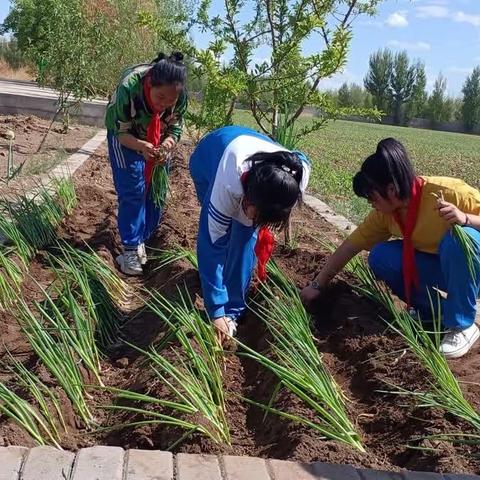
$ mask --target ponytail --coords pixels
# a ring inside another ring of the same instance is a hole
[[[392,138],[386,138],[379,142],[375,153],[366,158],[360,170],[353,178],[353,189],[356,195],[360,197],[369,199],[374,191],[378,192],[383,198],[387,198],[387,189],[390,184],[394,185],[398,198],[406,200],[410,197],[413,184],[415,177],[415,172],[405,148],[401,143]]]

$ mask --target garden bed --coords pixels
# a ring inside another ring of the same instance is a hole
[[[9,147],[9,141],[6,137],[6,131],[13,131],[15,135],[13,142],[13,151],[14,169],[24,164],[20,172],[7,186],[2,180],[0,184],[0,194],[25,191],[31,188],[38,180],[39,176],[46,174],[70,155],[78,151],[95,133],[98,129],[84,125],[72,124],[65,133],[62,122],[55,122],[49,131],[51,122],[34,116],[8,116],[0,115],[0,179],[5,180]]]
[[[407,398],[378,392],[388,389],[386,382],[411,390],[425,388],[428,375],[398,336],[389,331],[379,317],[381,310],[354,290],[356,279],[345,273],[334,283],[313,318],[315,334],[325,364],[347,397],[347,411],[361,437],[366,454],[340,443],[323,439],[313,429],[270,414],[265,418],[262,410],[242,400],[239,395],[267,404],[277,383],[272,375],[251,359],[236,355],[235,347],[231,345],[222,373],[232,445],[218,445],[196,433],[175,447],[176,451],[196,453],[220,453],[306,461],[349,463],[359,467],[393,470],[403,469],[480,473],[479,448],[475,446],[455,446],[450,443],[429,441],[421,438],[433,434],[461,431],[472,434],[472,428],[437,409],[420,408]],[[111,267],[121,247],[116,229],[116,200],[105,150],[103,146],[78,172],[75,181],[79,204],[60,226],[59,234],[73,246],[80,247],[87,241]],[[84,430],[69,402],[46,369],[40,365],[12,316],[2,313],[0,317],[2,340],[0,351],[4,361],[9,362],[6,349],[17,359],[23,362],[47,384],[58,391],[67,429],[60,442],[64,448],[75,449],[95,444],[116,445],[128,448],[167,449],[182,433],[175,429],[149,425],[129,427],[114,431]],[[198,207],[187,166],[189,148],[182,147],[174,166],[172,177],[172,193],[161,227],[151,246],[164,249],[177,244],[194,250],[198,213]],[[300,287],[311,278],[326,258],[319,241],[322,236],[336,241],[337,232],[304,206],[294,217],[294,251],[277,247],[276,258],[283,271]],[[152,381],[142,355],[119,342],[107,350],[102,362],[102,379],[107,386],[127,389],[155,396],[165,395],[165,385]],[[177,286],[185,284],[194,300],[201,293],[197,272],[185,261],[180,261],[157,271],[153,261],[144,279],[126,279],[135,288],[157,289],[167,296],[176,296]],[[141,301],[135,300],[128,306],[122,330],[123,338],[144,349],[160,336],[166,327],[154,314],[141,311]],[[466,397],[477,410],[480,406],[480,360],[478,346],[465,358],[450,363],[458,379],[468,382],[463,388]],[[255,350],[265,352],[268,346],[266,330],[262,322],[250,312],[239,327],[238,339]],[[113,402],[112,394],[92,389],[88,402],[100,427],[131,422],[131,416],[95,408]],[[33,446],[34,442],[18,425],[2,417],[0,424],[0,444]],[[315,415],[298,398],[282,390],[276,401],[277,408],[313,419]],[[43,286],[53,280],[45,262],[45,253],[39,252],[30,266],[30,274]],[[26,301],[41,297],[38,285],[27,277],[21,289]],[[2,380],[9,379],[8,371],[3,371]],[[164,354],[175,361],[172,350]]]

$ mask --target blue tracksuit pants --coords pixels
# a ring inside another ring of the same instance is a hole
[[[435,287],[447,293],[448,297],[441,302],[443,326],[447,328],[457,328],[464,329],[472,325],[475,319],[476,311],[476,301],[480,294],[480,269],[477,270],[476,278],[472,278],[462,249],[452,234],[448,231],[443,238],[439,246],[438,254],[430,254],[417,251],[415,257],[420,283],[420,289],[412,288],[412,305],[420,312],[421,318],[428,319],[432,318],[431,305],[428,292],[430,292],[434,307],[437,303],[437,292],[431,287]],[[405,300],[402,270],[402,240],[397,240],[380,243],[373,247],[369,256],[369,264],[376,277],[384,281],[398,297]],[[473,237],[477,245],[477,254],[480,259],[480,231],[469,227],[463,228]]]
[[[135,247],[148,240],[158,226],[161,218],[161,210],[157,208],[151,199],[146,186],[144,174],[145,161],[142,155],[121,145],[116,137],[110,131],[107,136],[110,160],[115,188],[118,196],[118,227],[123,247]]]

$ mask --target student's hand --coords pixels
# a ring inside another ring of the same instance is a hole
[[[315,302],[319,299],[322,293],[320,287],[315,287],[310,284],[305,287],[302,291],[300,295],[302,303],[303,303],[307,310],[311,308]]]
[[[229,318],[224,316],[225,317],[221,317],[214,319],[213,323],[216,329],[216,335],[218,342],[219,340],[220,345],[222,345],[230,338],[229,331]]]
[[[143,143],[142,141],[142,146],[140,151],[146,161],[150,160],[154,157],[155,153],[155,149],[154,145],[149,142],[144,141]]]
[[[155,165],[164,165],[167,163],[168,153],[162,144],[160,147],[154,149],[154,153],[152,159]]]
[[[161,146],[166,149],[169,150],[173,149],[173,148],[176,144],[176,142],[174,138],[170,136],[169,136],[165,138],[166,139],[162,142]]]
[[[447,202],[443,200],[438,200],[437,205],[437,209],[441,218],[445,220],[449,225],[457,224],[461,225],[465,225],[468,218],[466,214],[457,208],[454,204]]]

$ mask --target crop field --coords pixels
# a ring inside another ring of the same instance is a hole
[[[473,473],[480,472],[480,361],[478,344],[466,358],[449,362],[438,352],[438,325],[429,333],[374,280],[362,261],[354,262],[332,285],[310,315],[300,303],[299,291],[323,263],[339,234],[306,207],[296,212],[293,221],[295,246],[277,245],[266,284],[251,286],[248,312],[240,322],[237,338],[221,349],[204,312],[195,251],[199,209],[187,165],[192,146],[181,145],[175,155],[163,220],[148,249],[149,260],[144,278],[126,278],[119,273],[114,260],[122,249],[116,226],[117,201],[105,146],[79,169],[72,181],[56,182],[53,191],[40,189],[35,201],[19,193],[0,201],[0,233],[7,241],[0,248],[0,437],[5,445],[45,445],[72,450],[95,444],[179,452],[257,456],[270,458],[352,464],[358,467],[395,471],[403,469]]]
[[[368,212],[369,207],[366,202],[354,196],[351,189],[351,178],[360,167],[363,160],[374,151],[379,140],[389,137],[394,137],[405,145],[418,174],[428,175],[452,176],[461,178],[471,185],[480,188],[480,136],[435,131],[338,120],[328,124],[325,128],[302,139],[298,148],[306,152],[314,162],[313,174],[310,185],[310,190],[316,193],[338,212],[357,222]],[[236,111],[235,122],[255,128],[250,115],[242,111]],[[300,128],[312,121],[307,118],[302,118],[299,123]]]

